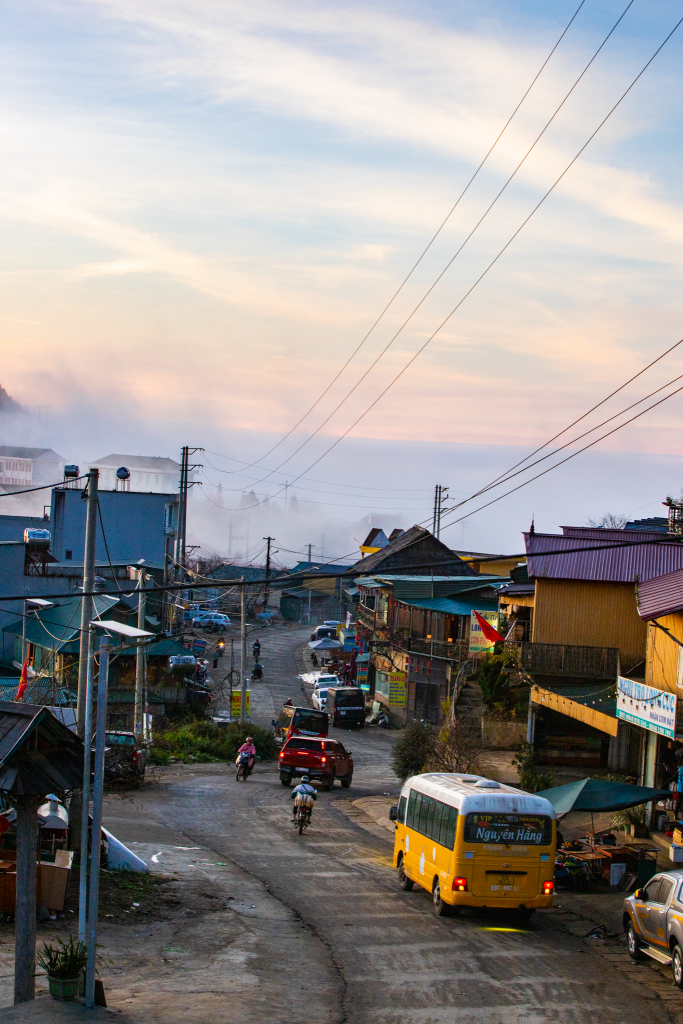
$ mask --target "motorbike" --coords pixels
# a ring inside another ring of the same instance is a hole
[[[313,803],[313,799],[304,795],[296,795],[295,800],[294,819],[293,819],[295,827],[301,836],[310,823],[310,813]]]
[[[236,762],[236,782],[241,780],[246,781],[253,768],[250,763],[251,757],[247,752],[243,752],[238,755]]]
[[[262,680],[263,676],[263,672],[262,667],[257,663],[252,670],[251,677],[252,681],[258,680]]]
[[[255,642],[253,646],[253,655],[255,660],[259,659],[261,648],[260,643]]]

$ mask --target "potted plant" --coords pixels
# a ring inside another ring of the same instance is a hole
[[[56,946],[45,943],[42,952],[37,955],[37,962],[46,972],[48,979],[50,993],[54,998],[62,1000],[74,1000],[78,991],[80,978],[86,966],[87,958],[86,944],[70,936],[69,941],[57,940]]]

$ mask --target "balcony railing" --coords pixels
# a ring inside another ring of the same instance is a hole
[[[399,645],[408,652],[458,662],[465,661],[468,655],[469,641],[465,640],[450,642],[444,642],[412,637],[403,637],[398,640]]]
[[[591,679],[615,680],[619,671],[619,650],[615,648],[607,648],[525,642],[507,642],[505,648],[517,650],[519,660],[519,667],[530,674]]]

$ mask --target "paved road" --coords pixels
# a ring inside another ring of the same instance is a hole
[[[620,948],[607,945],[598,955],[592,943],[568,933],[562,925],[561,910],[538,913],[530,929],[518,930],[513,919],[473,910],[452,921],[435,918],[426,892],[401,893],[391,866],[391,835],[362,828],[352,801],[358,796],[395,790],[396,782],[389,764],[391,737],[370,730],[344,737],[356,760],[353,789],[319,794],[310,831],[300,838],[290,823],[290,791],[281,786],[275,767],[265,764],[244,784],[237,784],[231,773],[214,765],[165,776],[165,785],[140,795],[140,805],[146,814],[241,868],[296,915],[317,941],[310,946],[316,972],[331,967],[340,983],[322,1011],[318,991],[306,1022],[331,1021],[352,1024],[382,1024],[475,1022],[479,1024],[584,1024],[589,1017],[607,1024],[676,1021],[681,998],[662,981],[662,993],[638,982],[649,969],[630,964]],[[302,631],[272,629],[263,639],[266,677],[254,706],[263,721],[284,697],[296,694],[295,648],[301,645]],[[300,1019],[299,1008],[285,989],[274,1015],[284,1021]],[[287,941],[279,948],[283,965],[288,962]]]

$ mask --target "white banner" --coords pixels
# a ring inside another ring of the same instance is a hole
[[[674,694],[656,689],[619,675],[617,697],[617,717],[651,731],[671,738],[675,737],[677,698]]]

